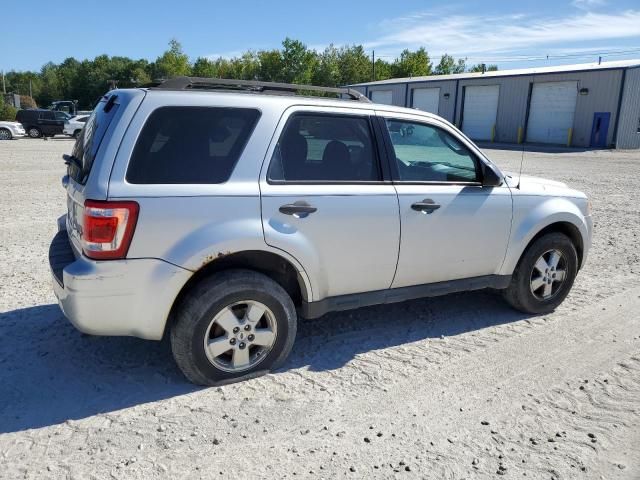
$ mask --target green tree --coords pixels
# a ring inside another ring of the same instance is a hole
[[[260,80],[265,81],[275,81],[273,82],[283,81],[283,77],[282,73],[283,67],[283,62],[282,53],[277,49],[270,50],[258,51],[258,58],[260,67],[259,74]]]
[[[392,65],[388,62],[384,60],[380,59],[376,59],[375,64],[375,80],[383,80],[388,79],[392,77],[393,73]]]
[[[43,106],[49,105],[53,101],[58,100],[62,98],[62,93],[57,72],[57,66],[51,62],[49,62],[43,66],[40,72],[42,87],[37,98],[36,97],[37,103]]]
[[[343,85],[357,83],[366,82],[371,80],[372,72],[371,60],[364,50],[363,46],[359,45],[340,47],[339,52],[338,62],[340,74],[339,79],[339,85]]]
[[[414,52],[407,49],[403,50],[399,58],[394,61],[392,68],[393,77],[401,77],[424,76],[430,75],[432,72],[432,65],[428,53],[423,46]]]
[[[14,107],[5,103],[3,95],[0,94],[0,121],[14,121],[17,111]]]
[[[317,61],[315,52],[308,50],[306,46],[300,41],[291,39],[287,37],[282,43],[282,80],[287,83],[310,84],[315,66]]]
[[[192,71],[193,76],[199,77],[214,78],[218,76],[218,72],[216,66],[214,62],[205,57],[198,57],[194,63]]]
[[[438,64],[435,69],[435,75],[445,75],[463,73],[465,70],[465,59],[460,58],[456,61],[453,56],[447,55],[449,54],[444,54],[441,58]]]
[[[191,65],[188,56],[183,52],[181,44],[175,39],[169,41],[169,49],[156,59],[154,69],[155,75],[159,78],[168,78],[176,76],[190,75],[191,71]]]
[[[334,87],[339,85],[341,77],[340,72],[340,51],[331,43],[324,51],[317,55],[317,63],[313,72],[312,81],[313,85],[328,86]]]
[[[480,63],[475,65],[471,66],[468,71],[470,72],[474,72],[491,71],[498,71],[498,66],[494,64],[490,65],[488,65]]]

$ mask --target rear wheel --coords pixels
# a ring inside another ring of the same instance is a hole
[[[30,127],[27,132],[29,137],[32,138],[40,138],[42,135],[42,133],[38,128],[34,127]]]
[[[575,247],[572,242],[566,235],[559,233],[549,233],[536,240],[523,255],[512,277],[510,285],[504,292],[504,297],[511,306],[526,313],[538,314],[551,312],[565,299],[569,292],[577,275],[578,263],[578,257]]]
[[[0,140],[10,140],[12,139],[12,135],[10,131],[8,129],[4,128],[0,128]]]
[[[174,357],[180,369],[191,382],[201,385],[220,385],[262,375],[280,366],[289,354],[295,338],[297,321],[296,311],[291,298],[281,286],[265,275],[247,270],[232,270],[222,272],[204,280],[185,296],[177,312],[176,318],[171,330],[171,344]]]
[[[81,130],[75,130],[73,134],[73,138],[76,139],[80,136]]]

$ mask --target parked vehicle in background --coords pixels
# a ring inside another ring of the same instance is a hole
[[[14,138],[20,138],[25,136],[25,131],[22,124],[18,122],[0,121],[0,140],[10,140]]]
[[[56,112],[44,109],[29,109],[27,110],[19,110],[16,115],[16,120],[22,124],[28,136],[32,138],[51,137],[57,134],[63,134],[64,122],[71,117],[64,112]]]
[[[536,314],[552,311],[566,298],[590,248],[592,231],[590,205],[585,194],[551,180],[504,175],[475,144],[445,119],[425,112],[373,103],[354,90],[243,81],[177,78],[152,88],[113,90],[98,103],[66,161],[67,215],[61,217],[49,251],[54,290],[65,316],[82,332],[103,335],[129,335],[159,341],[168,330],[175,360],[187,378],[196,384],[215,385],[258,376],[283,364],[295,340],[298,316],[315,319],[328,312],[483,288],[501,289],[507,302],[520,311]],[[338,94],[345,99],[300,97],[293,94],[314,91]]]
[[[57,111],[61,111],[67,113],[72,116],[78,115],[77,101],[62,100],[63,101],[55,101],[47,108],[50,110]]]
[[[71,118],[65,122],[63,132],[64,134],[78,138],[88,119],[90,115],[78,115]]]

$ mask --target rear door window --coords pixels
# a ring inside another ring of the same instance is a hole
[[[381,180],[381,174],[372,136],[368,117],[342,115],[302,113],[293,115],[287,122],[272,157],[268,177],[270,182],[368,182]]]
[[[261,114],[256,109],[206,107],[176,107],[160,107],[152,113],[146,122],[138,139],[128,166],[126,181],[133,184],[217,184],[227,182]]]
[[[119,107],[116,102],[117,96],[113,95],[109,97],[103,97],[98,103],[86,123],[79,138],[77,139],[72,152],[72,161],[69,166],[69,176],[78,183],[84,185],[87,180],[103,138]]]

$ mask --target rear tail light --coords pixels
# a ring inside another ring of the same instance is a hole
[[[131,242],[137,221],[139,209],[138,203],[130,201],[100,201],[86,200],[84,206],[84,219],[82,231],[82,245],[84,254],[89,258],[101,260],[125,258]]]

